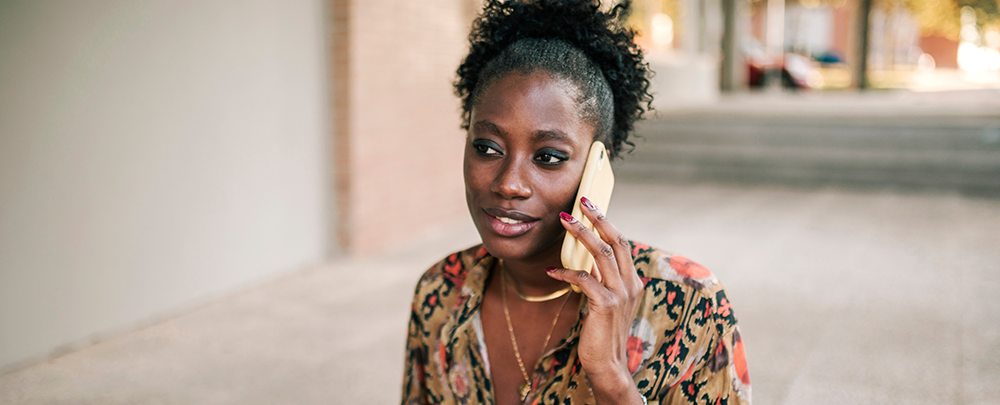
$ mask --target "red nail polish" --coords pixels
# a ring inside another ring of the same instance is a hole
[[[587,208],[594,211],[599,211],[596,207],[590,200],[585,197],[581,197],[581,203]]]
[[[546,272],[550,273],[558,269],[558,268],[553,267],[549,267],[545,269],[546,271]]]
[[[571,223],[576,222],[575,218],[569,214],[565,212],[560,212],[560,215],[561,219],[567,222]]]

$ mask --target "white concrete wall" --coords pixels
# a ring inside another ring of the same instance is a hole
[[[323,259],[328,245],[327,128],[324,11],[320,0],[167,0],[9,1],[0,1],[0,369],[101,333],[141,324],[158,315],[271,275]]]

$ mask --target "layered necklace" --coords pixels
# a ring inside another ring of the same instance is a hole
[[[509,275],[506,271],[502,260],[500,260],[500,267],[503,269],[502,274],[506,283],[510,284],[511,288],[517,296],[523,300],[530,302],[546,302],[560,297],[571,291],[571,286],[561,289],[549,294],[541,296],[529,296],[521,293],[513,282],[509,279]]]
[[[530,379],[519,351],[508,307],[507,296],[508,275],[501,260],[502,278],[502,296],[503,308],[507,326],[517,362],[525,382],[520,386],[519,391],[521,402],[524,402],[530,390]],[[558,322],[560,314],[571,296],[567,294],[571,288],[567,288],[545,296],[538,297],[526,296],[520,293],[511,281],[511,289],[521,298],[530,302],[540,302],[549,301],[564,295],[566,296],[559,308],[542,345],[542,352],[544,355],[544,351]]]

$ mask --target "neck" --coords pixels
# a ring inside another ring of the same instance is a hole
[[[522,260],[503,260],[503,270],[509,275],[511,280],[522,294],[535,296],[548,294],[567,287],[567,283],[552,278],[547,275],[546,268],[562,266],[560,257],[561,243],[554,252],[547,252],[539,257],[535,257]]]

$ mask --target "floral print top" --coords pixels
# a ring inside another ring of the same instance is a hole
[[[751,390],[744,348],[732,307],[716,277],[705,268],[688,259],[632,242],[635,269],[645,286],[627,343],[628,366],[638,390],[652,404],[750,404]],[[489,367],[479,319],[479,310],[488,277],[496,259],[480,245],[453,254],[431,267],[417,283],[409,326],[402,396],[402,404],[494,404]],[[569,334],[541,358],[535,368],[526,404],[594,404],[595,400],[577,355],[577,349],[581,326],[579,320]],[[581,312],[587,308],[585,302],[580,303]]]

